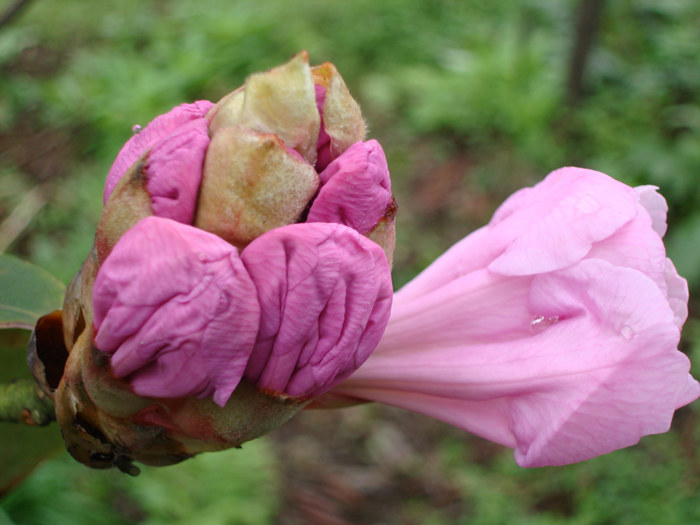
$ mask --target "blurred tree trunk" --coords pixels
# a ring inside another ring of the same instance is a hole
[[[585,93],[584,84],[584,76],[591,49],[599,30],[605,0],[581,0],[577,9],[575,35],[567,82],[567,100],[570,105],[576,105],[581,101]]]
[[[25,5],[29,3],[30,0],[16,0],[12,5],[7,8],[4,12],[0,13],[0,27],[6,24],[16,15],[20,12]]]

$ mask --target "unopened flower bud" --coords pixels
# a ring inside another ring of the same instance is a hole
[[[394,206],[385,156],[377,141],[365,141],[365,124],[340,75],[330,63],[310,69],[306,52],[282,66],[250,77],[243,86],[215,104],[204,101],[179,106],[142,129],[124,145],[106,179],[103,211],[90,255],[68,289],[62,314],[43,319],[36,329],[29,357],[37,380],[56,403],[57,416],[69,451],[78,460],[97,469],[113,466],[134,474],[133,460],[152,465],[171,464],[201,452],[237,446],[274,429],[315,398],[342,382],[367,359],[380,340],[389,316],[392,297],[390,270],[394,241]]]

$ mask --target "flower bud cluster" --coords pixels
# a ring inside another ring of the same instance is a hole
[[[366,128],[359,108],[332,63],[311,68],[304,52],[283,66],[249,77],[245,84],[215,104],[205,101],[182,105],[150,122],[126,143],[108,174],[104,195],[104,207],[91,253],[69,288],[59,326],[36,330],[32,362],[38,381],[56,402],[57,417],[69,450],[80,462],[99,468],[115,465],[129,472],[133,459],[148,464],[169,464],[203,451],[237,446],[280,425],[314,398],[342,382],[368,358],[382,335],[390,313],[392,294],[390,268],[394,242],[394,204],[385,156],[377,141],[365,141]],[[68,356],[48,358],[47,346],[61,334]],[[62,369],[59,380],[47,380],[49,367]]]

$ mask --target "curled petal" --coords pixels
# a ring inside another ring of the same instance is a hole
[[[363,234],[369,232],[379,221],[392,200],[389,172],[384,152],[377,141],[371,140],[365,143],[355,143],[325,169],[320,175],[322,187],[309,212],[307,222],[327,222],[343,224]]]
[[[488,266],[492,271],[506,275],[529,275],[568,267],[582,259],[589,251],[594,243],[607,238],[637,215],[637,194],[629,187],[599,172],[578,168],[563,168],[552,173],[535,187],[521,190],[510,197],[496,212],[488,227],[505,250]]]
[[[663,196],[658,193],[658,188],[650,185],[636,187],[635,189],[639,195],[641,205],[645,208],[652,218],[652,227],[660,237],[664,237],[667,227],[666,218],[668,210],[668,206]]]
[[[261,388],[294,396],[314,396],[324,392],[347,377],[363,363],[374,349],[384,330],[390,312],[392,291],[388,264],[381,248],[349,228],[340,225],[319,223],[290,225],[270,231],[252,242],[242,253],[241,257],[257,288],[262,314],[258,338],[245,375]]]
[[[96,278],[93,294],[96,335],[94,340],[97,348],[112,355],[111,362],[115,375],[128,379],[138,395],[157,397],[211,396],[222,407],[241,379],[256,338],[260,313],[254,286],[234,247],[212,234],[166,219],[150,217],[141,221],[121,238],[103,264]]]
[[[523,431],[516,452],[516,460],[527,467],[580,461],[635,444],[642,436],[668,431],[674,411],[700,396],[700,386],[689,374],[690,363],[687,357],[676,349],[681,336],[667,299],[653,280],[630,268],[610,267],[603,261],[588,260],[574,268],[536,277],[531,294],[531,308],[535,311],[562,311],[561,326],[553,326],[548,340],[542,343],[553,349],[568,344],[569,351],[560,351],[550,361],[546,371],[559,370],[562,399],[556,400],[553,393],[547,391],[550,409],[558,409],[555,417],[546,413],[548,407],[539,400],[526,401],[518,409],[518,415],[527,415],[517,432]],[[548,432],[531,439],[533,429],[547,421]],[[571,328],[566,321],[567,311],[580,310],[583,317],[570,317]],[[529,410],[532,404],[539,405],[535,411]]]
[[[198,101],[191,104],[182,104],[169,112],[156,118],[137,134],[130,138],[122,148],[110,170],[106,180],[103,201],[106,203],[114,188],[126,171],[147,151],[159,141],[190,121],[204,117],[214,104],[208,101]]]
[[[678,274],[674,265],[670,258],[666,258],[665,279],[666,288],[669,304],[674,313],[675,323],[680,331],[688,316],[688,309],[689,291],[687,281]]]
[[[652,220],[645,208],[638,203],[636,216],[609,237],[594,244],[585,258],[606,260],[616,266],[623,266],[636,269],[648,276],[654,281],[664,294],[666,293],[666,263],[665,248],[659,235],[652,227]]]
[[[569,267],[584,258],[595,244],[611,236],[638,214],[638,195],[629,187],[599,172],[578,168],[563,168],[553,172],[536,186],[520,190],[511,196],[498,208],[489,224],[458,242],[431,265],[431,271],[422,273],[397,293],[396,301],[412,300],[476,269],[487,267],[493,272],[505,275],[530,275]]]
[[[149,152],[145,166],[147,177],[146,185],[151,198],[154,215],[188,224],[193,222],[198,192],[202,176],[202,172],[205,155],[210,142],[207,129],[208,121],[204,118],[199,118],[181,127],[157,143]]]

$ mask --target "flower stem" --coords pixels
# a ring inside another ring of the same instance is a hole
[[[54,405],[48,396],[37,388],[33,380],[18,380],[8,383],[0,383],[0,422],[24,423],[33,426],[45,426],[56,419]]]

